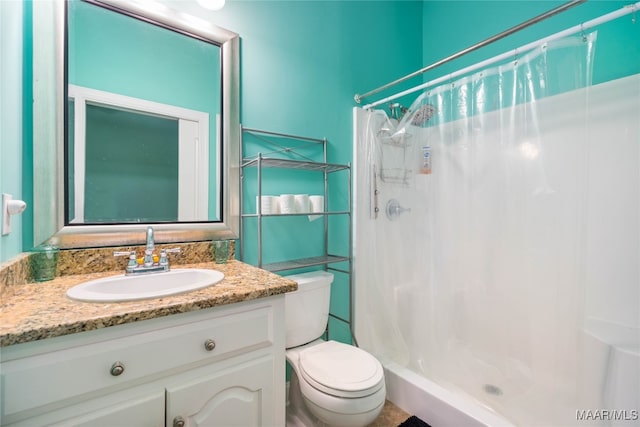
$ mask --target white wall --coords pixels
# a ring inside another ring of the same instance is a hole
[[[589,107],[589,169],[585,273],[586,287],[586,316],[629,327],[640,328],[640,79],[636,76],[591,92]],[[614,103],[605,101],[612,98],[619,100]]]

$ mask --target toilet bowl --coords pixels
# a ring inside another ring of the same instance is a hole
[[[303,346],[287,350],[286,357],[293,369],[292,376],[295,375],[295,383],[290,382],[290,411],[302,411],[308,409],[310,413],[324,423],[333,426],[364,426],[374,421],[384,406],[386,391],[382,366],[375,358],[365,351],[349,345],[333,341],[318,340]],[[299,393],[302,399],[291,399],[291,393]],[[297,402],[304,403],[304,407],[292,407]]]
[[[356,347],[334,341],[325,341],[319,338],[324,332],[328,318],[330,287],[333,278],[332,274],[321,271],[287,277],[298,282],[298,291],[285,294],[285,316],[287,327],[287,343],[286,358],[292,368],[292,373],[289,388],[289,402],[287,408],[287,426],[292,427],[324,425],[350,427],[363,427],[374,421],[381,411],[384,405],[386,394],[383,368],[377,359],[365,351]]]

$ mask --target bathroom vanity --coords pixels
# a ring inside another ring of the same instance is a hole
[[[0,314],[2,397],[0,424],[17,426],[62,425],[112,426],[117,425],[154,426],[217,425],[283,425],[285,416],[284,293],[297,289],[294,282],[236,261],[225,264],[194,264],[198,268],[216,268],[226,273],[223,282],[209,288],[170,297],[124,303],[87,303],[69,300],[64,294],[65,290],[87,278],[76,276],[60,277],[49,283],[18,285],[10,296],[3,298]]]

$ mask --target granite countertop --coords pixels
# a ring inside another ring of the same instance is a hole
[[[118,271],[60,276],[49,282],[14,285],[12,294],[2,299],[0,306],[0,347],[29,342],[112,326],[250,300],[297,290],[296,282],[238,261],[232,260],[225,264],[218,264],[211,262],[183,265],[174,268],[195,268],[216,269],[225,274],[225,278],[214,286],[173,296],[135,301],[116,303],[95,303],[75,301],[66,296],[67,289],[86,281],[123,273]]]

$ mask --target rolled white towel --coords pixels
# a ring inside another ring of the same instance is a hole
[[[295,208],[295,196],[292,194],[283,194],[279,196],[280,214],[287,214],[296,213]]]
[[[324,196],[318,195],[309,196],[310,208],[311,213],[324,213]],[[309,221],[313,221],[323,216],[319,215],[309,215]]]

